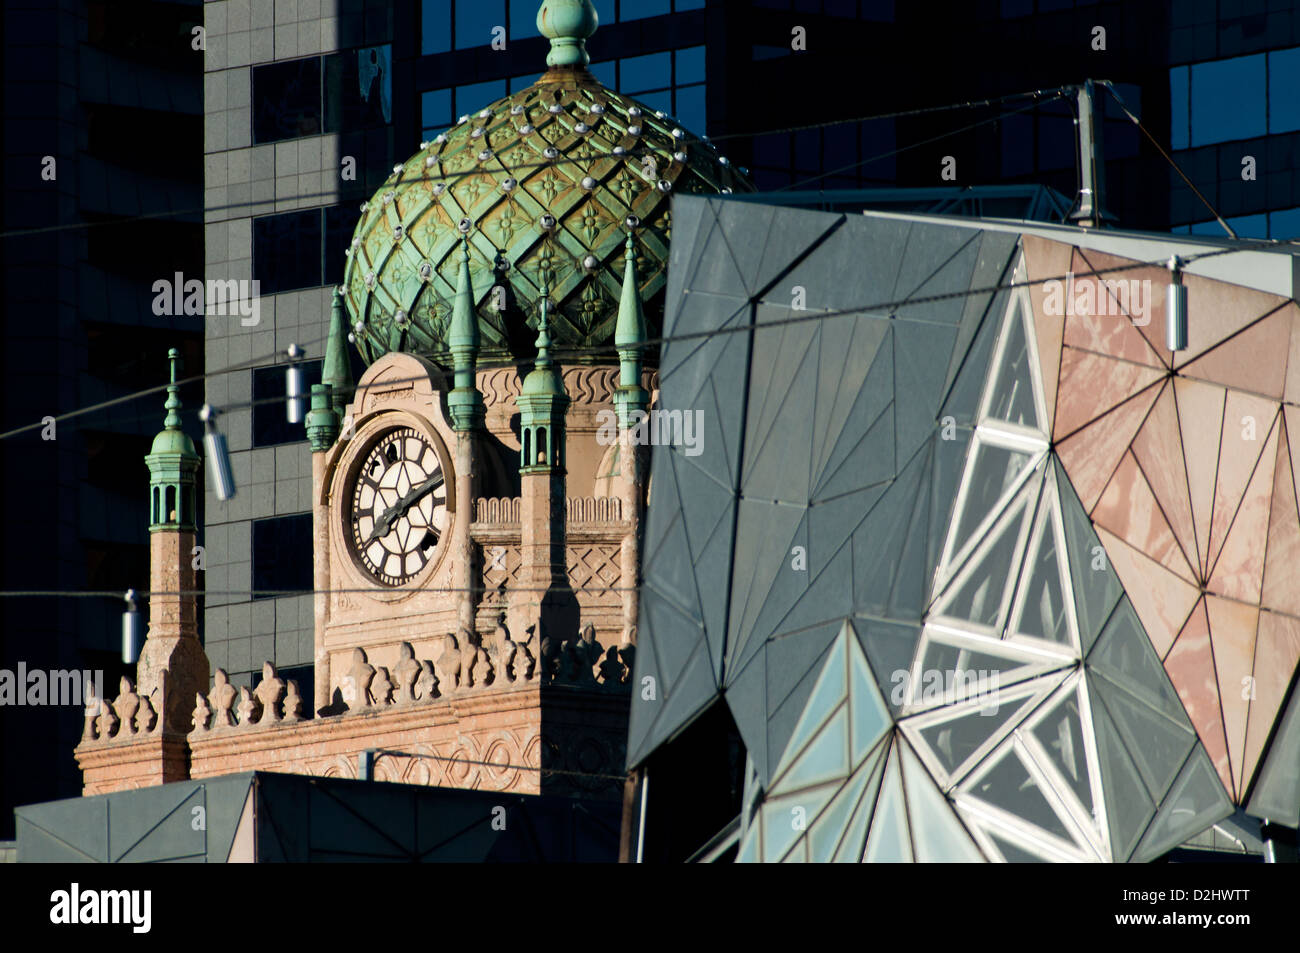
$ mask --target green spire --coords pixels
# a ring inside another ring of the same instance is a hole
[[[448,336],[448,343],[453,359],[455,387],[448,397],[448,406],[454,429],[458,431],[470,431],[481,425],[484,417],[484,407],[482,397],[476,387],[475,372],[480,343],[478,323],[474,308],[472,281],[470,274],[468,240],[462,236],[458,281]]]
[[[649,396],[641,384],[643,346],[648,339],[647,328],[641,299],[637,284],[633,236],[630,230],[625,246],[625,270],[615,332],[615,345],[620,359],[620,382],[615,401],[622,424],[630,427],[629,416],[632,410],[644,411],[649,404]]]
[[[168,351],[169,371],[165,409],[164,429],[158,433],[145,460],[150,472],[150,529],[193,529],[195,525],[195,490],[200,460],[192,440],[181,429],[179,386],[177,379],[178,350],[173,348]]]
[[[598,14],[590,0],[544,0],[538,12],[536,22],[539,32],[551,40],[551,48],[546,60],[548,67],[570,67],[585,68],[591,61],[585,49],[585,40],[595,32],[599,22]]]
[[[347,324],[341,289],[335,289],[332,302],[330,326],[322,370],[322,383],[328,386],[332,406],[335,413],[342,417],[353,390],[353,383],[347,349]]]
[[[311,390],[311,406],[305,420],[305,427],[313,453],[324,452],[330,449],[337,439],[340,431],[340,419],[338,413],[331,407],[330,388],[324,384],[313,384]]]
[[[569,403],[560,372],[553,364],[550,352],[548,305],[549,286],[543,278],[538,338],[536,343],[538,351],[533,370],[525,378],[517,401],[520,411],[521,437],[521,468],[542,469],[557,469],[562,465],[561,454],[564,443],[564,417]]]

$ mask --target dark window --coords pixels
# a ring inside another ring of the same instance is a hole
[[[256,67],[253,71],[253,142],[263,143],[304,136],[317,135],[322,132],[321,64],[319,56],[305,59]]]
[[[324,284],[331,286],[341,285],[343,281],[346,257],[344,253],[350,242],[358,221],[359,213],[355,204],[333,206],[323,209],[324,221]]]
[[[452,125],[454,118],[452,107],[452,89],[446,88],[421,93],[421,116],[423,136],[428,139]]]
[[[505,6],[503,0],[455,0],[455,30],[456,48],[462,49],[485,46],[493,41],[492,29],[497,26],[505,27]]]
[[[271,598],[274,591],[289,591],[304,592],[312,590],[312,514],[307,513],[253,521],[252,533],[252,574],[254,598]]]
[[[253,369],[252,393],[253,399],[252,424],[253,447],[262,447],[306,440],[304,423],[292,424],[288,422],[285,402],[286,390],[286,364]],[[310,394],[311,386],[321,382],[322,361],[304,361],[304,392]]]
[[[1263,54],[1198,64],[1191,68],[1191,125],[1190,146],[1195,146],[1264,135],[1266,131],[1266,89],[1265,58]]]
[[[325,97],[325,132],[331,132],[374,127],[390,123],[392,110],[391,47],[384,45],[332,54],[324,57]]]
[[[421,9],[421,24],[422,32],[421,53],[426,55],[447,52],[451,47],[451,19],[450,12],[451,0],[422,0]]]
[[[320,286],[322,282],[322,209],[313,209],[258,218],[253,221],[253,277],[260,282],[260,294],[270,294],[284,291]]]

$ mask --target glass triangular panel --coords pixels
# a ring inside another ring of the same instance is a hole
[[[785,855],[834,795],[840,786],[837,782],[817,788],[809,789],[796,794],[767,801],[761,807],[761,819],[763,839],[763,861],[767,863],[776,862]]]
[[[890,725],[890,714],[860,647],[852,632],[848,632],[847,637],[852,640],[848,647],[850,662],[849,702],[851,721],[851,741],[850,760],[855,765],[876,744]]]
[[[872,777],[874,765],[862,765],[848,780],[825,811],[810,828],[808,836],[809,860],[815,863],[832,862],[838,842],[846,833],[846,824],[852,812],[859,802],[862,794]]]
[[[1057,670],[1072,664],[1070,658],[1036,651],[1015,644],[991,638],[944,631],[932,626],[926,630],[919,671],[915,679],[908,675],[911,690],[907,697],[911,708],[931,708],[977,698],[996,703],[994,693],[1033,676]]]
[[[846,666],[845,662],[846,640],[838,636],[832,644],[813,690],[791,735],[781,759],[781,766],[790,763],[817,729],[843,700],[845,696]]]
[[[1021,574],[1020,590],[1017,596],[1015,614],[1010,628],[1013,633],[1047,640],[1062,645],[1074,645],[1072,609],[1067,602],[1063,560],[1059,540],[1063,538],[1056,509],[1055,493],[1044,492],[1025,567]]]
[[[796,760],[774,783],[773,792],[782,794],[843,777],[849,773],[848,750],[848,710],[842,705],[808,744]]]
[[[897,740],[889,754],[884,781],[872,820],[864,858],[865,863],[910,863],[913,859],[907,824],[899,764],[899,744]]]
[[[919,734],[926,745],[937,757],[940,763],[950,776],[955,776],[958,770],[981,746],[999,734],[1022,709],[1022,703],[1018,702],[998,705],[994,708],[973,708],[951,719],[919,729]]]
[[[1096,737],[1109,832],[1112,859],[1116,862],[1126,862],[1155,811],[1154,807],[1131,756],[1125,747],[1118,732],[1103,705],[1097,704],[1095,693],[1091,712]],[[1090,687],[1095,689],[1096,680],[1089,680]]]
[[[1055,460],[1056,494],[1061,510],[1066,537],[1066,561],[1070,568],[1078,630],[1082,651],[1086,654],[1092,647],[1112,613],[1123,592],[1115,571],[1059,460]]]
[[[954,529],[945,554],[945,570],[950,568],[982,522],[1000,509],[1021,477],[1035,460],[1034,455],[1027,452],[989,444],[977,435],[966,468],[959,513],[954,523]]]
[[[887,742],[881,744],[857,771],[866,774],[869,780],[858,801],[852,818],[847,825],[834,858],[835,862],[860,863],[863,856],[867,831],[871,819],[882,777],[885,754],[889,747]]]
[[[1097,678],[1093,684],[1117,727],[1134,759],[1153,801],[1159,802],[1180,770],[1197,739],[1191,730],[1173,722],[1126,692],[1112,685],[1104,678]]]
[[[1032,731],[1034,736],[1047,754],[1050,761],[1087,812],[1094,812],[1087,743],[1084,732],[1081,712],[1084,705],[1078,685],[1057,701],[1040,719],[1036,718]]]
[[[1088,658],[1088,665],[1102,673],[1113,682],[1176,722],[1191,730],[1185,711],[1129,599],[1124,598],[1114,612]]]
[[[1009,863],[1047,863],[1046,859],[1032,853],[1026,849],[1000,837],[994,835],[985,831],[987,835],[997,849],[1001,853],[1004,860]]]
[[[750,827],[735,859],[735,863],[758,863],[758,851],[759,833],[757,825]]]
[[[1039,430],[1044,429],[1038,409],[1030,362],[1031,358],[1025,324],[1025,295],[1013,293],[996,361],[996,367],[985,402],[985,417]]]
[[[1014,749],[1009,747],[1006,754],[974,783],[967,788],[970,792],[989,804],[1002,809],[1070,843],[1075,842],[1074,838]]]
[[[1001,621],[1006,590],[1013,585],[1021,551],[1020,544],[1029,498],[1022,494],[999,524],[991,530],[988,543],[974,554],[968,564],[936,605],[936,611],[940,614],[997,629]]]
[[[1183,769],[1134,855],[1135,862],[1146,862],[1154,859],[1232,813],[1233,807],[1217,776],[1213,765],[1202,747],[1198,747]]]
[[[901,753],[912,829],[919,863],[978,863],[986,860],[929,774],[908,746],[900,743],[897,748]]]

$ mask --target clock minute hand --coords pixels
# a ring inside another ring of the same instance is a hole
[[[374,541],[388,535],[392,530],[392,522],[399,518],[425,493],[443,484],[444,480],[442,474],[437,474],[411,490],[384,511],[362,546],[367,546]]]

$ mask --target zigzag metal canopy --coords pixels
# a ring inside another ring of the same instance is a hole
[[[679,200],[669,288],[668,335],[746,323],[758,330],[668,345],[662,363],[663,406],[701,408],[707,420],[703,455],[657,451],[647,535],[638,678],[654,676],[658,695],[633,703],[629,764],[637,764],[722,692],[745,742],[765,796],[747,815],[742,856],[755,858],[1143,860],[1155,857],[1230,813],[1246,784],[1224,768],[1177,675],[1171,681],[1149,602],[1097,506],[1142,486],[1114,463],[1102,481],[1079,469],[1074,434],[1150,388],[1154,406],[1168,371],[1130,360],[1112,374],[1082,374],[1070,363],[1104,359],[1102,352],[1071,344],[1084,331],[1045,314],[1040,288],[958,297],[885,315],[850,314],[763,330],[803,297],[809,309],[842,310],[857,303],[933,295],[1058,273],[1033,261],[1042,251],[1013,235],[979,228]],[[866,740],[847,724],[874,703],[853,698],[853,672],[870,671],[889,714]],[[1230,553],[1230,513],[1213,539]],[[1277,695],[1260,717],[1272,725],[1282,695]],[[898,829],[872,849],[872,831]],[[1140,427],[1118,442],[1124,455]],[[795,807],[805,831],[789,829]],[[936,828],[951,833],[924,845]]]

